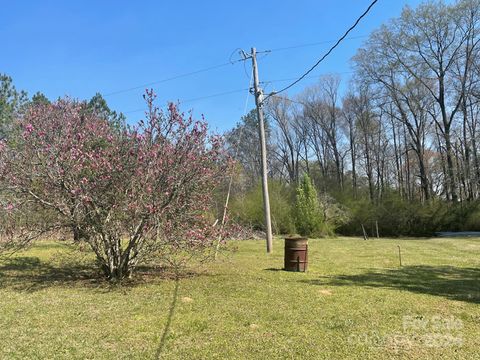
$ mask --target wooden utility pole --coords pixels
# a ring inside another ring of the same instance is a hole
[[[272,253],[272,233],[270,207],[268,185],[267,163],[266,148],[265,130],[263,108],[263,91],[259,86],[258,69],[256,57],[256,49],[252,47],[250,56],[252,60],[254,83],[254,91],[259,127],[259,133],[261,146],[262,180],[263,197],[265,222],[267,253]]]

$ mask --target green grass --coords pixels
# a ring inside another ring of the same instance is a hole
[[[137,276],[137,281],[123,286],[113,286],[94,278],[88,258],[73,262],[79,255],[64,244],[52,242],[42,242],[27,251],[0,262],[0,359],[154,359],[158,356],[169,359],[480,359],[480,239],[442,239],[368,240],[338,238],[309,241],[309,271],[305,273],[292,273],[281,271],[283,264],[283,240],[274,241],[274,255],[266,256],[262,241],[232,242],[231,247],[238,247],[207,268],[176,281],[162,273],[147,269]],[[402,247],[403,267],[398,264],[398,243]]]

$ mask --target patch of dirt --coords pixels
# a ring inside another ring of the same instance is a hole
[[[324,289],[323,289],[319,290],[319,292],[320,294],[328,296],[333,295],[332,291],[330,290]]]

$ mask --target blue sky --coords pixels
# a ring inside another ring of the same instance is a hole
[[[0,0],[1,17],[0,32],[2,43],[0,59],[0,71],[13,77],[15,85],[31,94],[41,91],[52,99],[65,95],[86,100],[97,92],[107,94],[227,62],[238,57],[235,48],[248,50],[254,45],[259,51],[337,39],[369,5],[370,0],[265,1],[99,1],[14,1]],[[151,86],[158,93],[159,105],[163,105],[169,100],[184,100],[248,88],[250,64],[237,63],[199,74]],[[313,74],[341,73],[346,84],[349,75],[351,58],[370,32],[392,17],[397,17],[405,5],[416,6],[421,0],[380,0],[375,7],[350,36]],[[259,58],[260,80],[265,81],[297,77],[313,64],[333,43],[325,43],[320,45],[273,52]],[[182,110],[192,109],[197,117],[203,114],[213,130],[222,131],[232,127],[243,114],[247,92],[240,91],[227,95],[182,103]],[[144,116],[140,110],[144,105],[142,97],[143,90],[139,89],[105,97],[112,109],[126,112],[129,122],[135,122]],[[318,80],[310,77],[288,91],[291,97]],[[267,91],[281,88],[289,82],[268,83]],[[250,97],[249,108],[255,103]]]

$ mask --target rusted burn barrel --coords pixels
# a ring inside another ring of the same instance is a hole
[[[304,237],[292,237],[290,238],[285,238],[284,268],[287,271],[304,272],[307,270],[308,262],[308,239]]]

